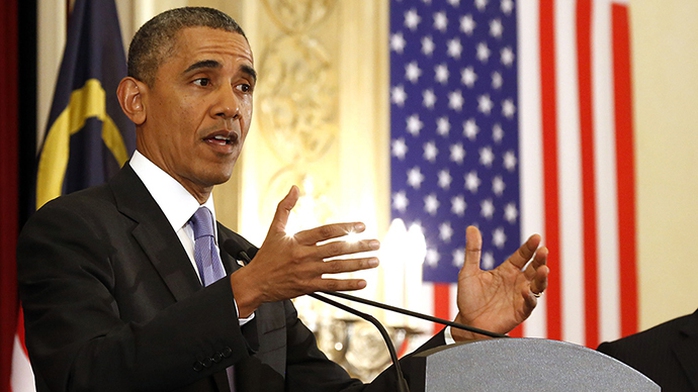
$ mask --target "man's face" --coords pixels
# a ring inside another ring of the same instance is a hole
[[[199,200],[207,198],[212,186],[228,181],[249,129],[252,112],[252,95],[256,80],[251,49],[243,35],[222,30],[201,27],[183,29],[179,34],[172,53],[158,68],[153,86],[142,86],[141,96],[146,115],[145,120],[139,127],[138,150],[177,180]]]

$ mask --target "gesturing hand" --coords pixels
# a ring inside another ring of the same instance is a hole
[[[482,241],[480,232],[476,227],[470,226],[466,229],[466,250],[464,264],[458,275],[458,294],[457,301],[459,313],[454,321],[499,333],[507,333],[526,319],[537,304],[537,295],[543,292],[547,286],[547,278],[549,270],[546,264],[548,252],[547,248],[539,247],[541,240],[540,235],[533,235],[513,254],[503,263],[494,270],[484,271],[480,269],[480,262]],[[453,339],[459,340],[481,338],[452,328]],[[532,257],[533,261],[523,270],[522,269]]]
[[[266,238],[253,260],[244,268],[240,269],[231,275],[231,284],[241,316],[245,317],[252,313],[261,303],[283,300],[316,291],[342,291],[363,289],[367,283],[361,279],[340,279],[323,277],[323,274],[335,274],[373,268],[379,264],[375,257],[363,257],[332,259],[337,257],[379,249],[379,243],[376,239],[351,242],[343,241],[335,241],[323,242],[344,236],[352,232],[357,233],[365,230],[364,223],[354,222],[330,224],[288,235],[285,230],[289,216],[299,197],[299,189],[294,186],[278,205]]]

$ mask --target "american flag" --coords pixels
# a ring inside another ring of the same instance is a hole
[[[613,339],[637,331],[637,304],[635,261],[634,187],[630,53],[627,4],[606,0],[391,0],[390,22],[391,182],[391,216],[421,227],[428,244],[423,273],[435,315],[451,319],[455,314],[455,280],[463,261],[465,226],[475,224],[483,234],[482,268],[494,268],[516,250],[522,241],[536,231],[550,249],[550,286],[532,317],[512,334],[560,339],[594,347],[601,341]]]

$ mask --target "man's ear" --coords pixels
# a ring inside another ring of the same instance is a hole
[[[147,86],[142,82],[132,77],[126,77],[121,80],[117,89],[117,97],[123,111],[137,126],[143,124],[146,119],[146,109],[143,98],[144,94],[147,93]]]

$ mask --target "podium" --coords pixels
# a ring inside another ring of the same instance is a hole
[[[658,385],[634,369],[611,357],[585,347],[565,342],[532,338],[504,338],[500,339],[482,340],[439,347],[421,352],[401,361],[404,373],[409,375],[410,392],[493,391],[502,392],[511,391],[524,392],[563,391],[567,392],[586,391],[624,391],[653,392],[662,390]]]

